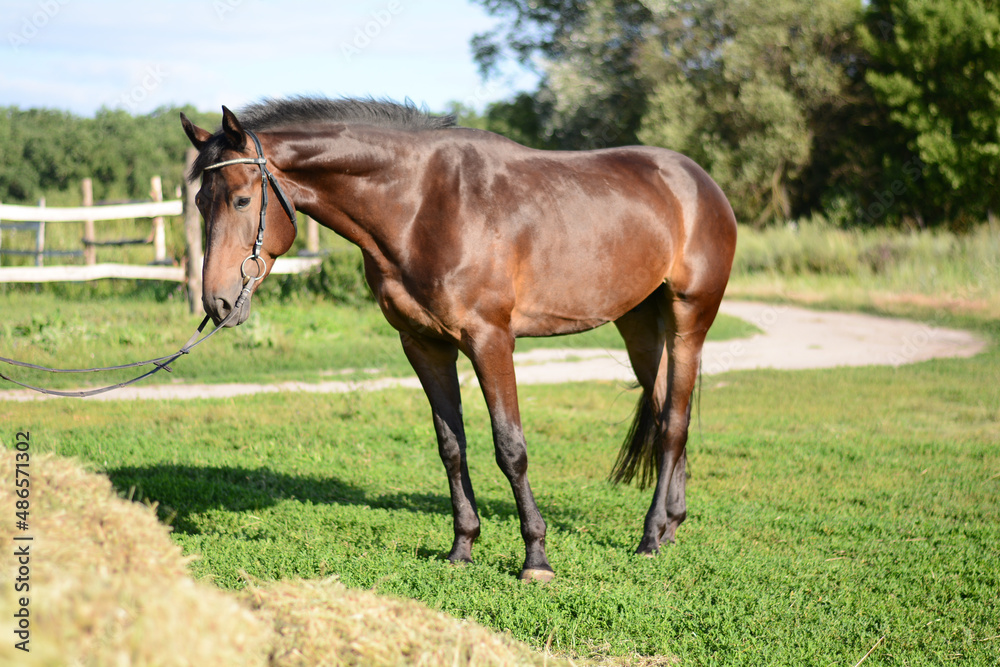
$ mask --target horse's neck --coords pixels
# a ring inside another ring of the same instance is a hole
[[[285,168],[296,188],[295,203],[297,208],[340,235],[367,251],[373,245],[384,245],[386,235],[392,235],[394,218],[398,217],[399,204],[407,198],[406,190],[412,191],[412,179],[402,176],[413,161],[413,145],[388,141],[389,131],[349,128],[330,136],[314,135],[307,141],[289,142],[282,151],[291,157]]]

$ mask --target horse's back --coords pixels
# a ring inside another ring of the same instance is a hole
[[[490,210],[500,210],[508,228],[515,231],[525,224],[534,232],[549,235],[555,241],[562,232],[580,237],[589,232],[600,235],[624,231],[656,235],[660,240],[654,247],[667,254],[672,250],[668,247],[705,234],[724,236],[735,235],[736,221],[727,198],[709,174],[693,160],[673,150],[652,146],[627,146],[584,151],[549,151],[527,148],[499,135],[478,131],[474,138],[482,145],[477,151],[475,176],[483,180],[477,190],[484,193]]]
[[[725,248],[735,240],[735,218],[721,190],[701,167],[680,153],[657,147],[628,147],[576,152],[535,151],[504,140],[479,171],[490,181],[476,188],[490,199],[481,208],[490,212],[512,255],[504,263],[511,275],[513,295],[512,326],[516,335],[531,336],[581,331],[616,319],[645,299],[662,283],[683,283],[678,290],[685,290],[722,272],[728,277],[732,255]]]

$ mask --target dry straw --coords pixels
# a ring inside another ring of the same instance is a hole
[[[32,456],[29,530],[21,535],[31,535],[30,612],[31,623],[30,654],[17,650],[10,641],[0,642],[0,663],[29,666],[74,664],[110,666],[149,665],[266,665],[269,628],[229,594],[192,580],[187,571],[187,560],[148,507],[118,499],[107,478],[83,471],[76,463],[46,455]],[[0,460],[0,504],[0,544],[11,545],[14,531],[13,452],[3,451]],[[0,605],[0,618],[11,619],[16,602],[12,584],[5,580]],[[3,578],[14,571],[10,556],[13,550],[4,548]]]
[[[76,462],[34,453],[30,463],[31,484],[29,532],[16,534],[33,536],[30,582],[31,653],[22,653],[9,641],[0,642],[0,663],[31,667],[47,665],[139,666],[250,665],[300,666],[325,665],[565,665],[574,663],[532,650],[525,645],[473,623],[452,618],[413,601],[389,598],[366,591],[350,590],[334,580],[281,582],[264,586],[251,585],[241,594],[227,593],[190,578],[186,559],[156,517],[153,508],[119,499],[106,477],[86,472]],[[0,544],[11,546],[14,535],[14,452],[0,451],[0,529]],[[12,619],[17,604],[10,575],[15,569],[9,548],[0,559],[0,619]]]
[[[369,591],[349,589],[332,578],[322,581],[283,582],[263,588],[250,587],[247,594],[261,615],[272,620],[278,635],[274,645],[273,664],[285,667],[304,667],[310,665],[416,665],[431,667],[454,665],[564,665],[569,663],[539,654],[508,636],[498,634],[471,622],[458,620],[427,608],[418,602],[375,595]]]

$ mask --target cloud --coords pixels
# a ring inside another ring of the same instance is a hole
[[[0,105],[50,106],[89,115],[102,106],[123,107],[142,114],[165,104],[192,104],[203,109],[217,109],[222,102],[235,107],[262,97],[317,93],[329,95],[408,97],[440,110],[447,101],[472,98],[484,104],[513,92],[502,85],[485,96],[468,48],[471,35],[489,28],[494,22],[478,7],[464,0],[365,0],[350,3],[309,0],[179,0],[167,3],[145,3],[111,0],[84,2],[78,0],[7,0],[0,24],[0,35],[16,34],[46,6],[54,10],[23,44],[3,44],[4,73],[0,75]],[[369,42],[352,57],[345,57],[344,45],[354,46],[360,30]]]

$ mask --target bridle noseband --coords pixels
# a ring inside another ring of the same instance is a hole
[[[224,161],[205,167],[204,171],[219,169],[223,167],[235,164],[254,164],[260,167],[261,173],[261,187],[262,197],[261,201],[258,232],[251,255],[242,262],[240,268],[244,286],[241,299],[249,286],[252,290],[253,283],[262,278],[266,268],[260,255],[266,224],[266,214],[268,202],[268,183],[273,187],[281,205],[288,216],[297,232],[295,209],[281,188],[277,180],[267,168],[267,160],[263,155],[261,145],[256,134],[249,130],[245,130],[246,134],[252,139],[257,153],[257,158],[238,158]],[[252,277],[247,274],[245,266],[248,261],[253,261],[257,266],[258,270],[257,275]]]

